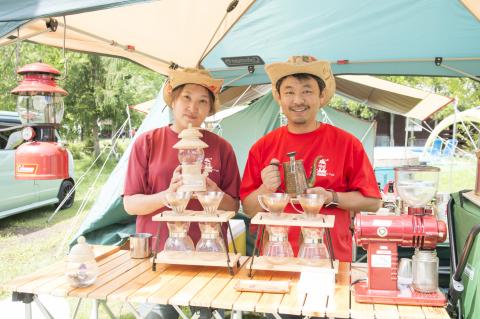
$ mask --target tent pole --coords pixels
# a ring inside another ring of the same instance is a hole
[[[28,34],[29,35],[26,35],[12,39],[0,44],[0,47],[6,46],[17,41],[21,41],[29,39],[39,35],[47,32],[51,32],[51,30],[49,29],[45,29],[47,30],[44,30]]]
[[[475,81],[476,81],[480,82],[480,78],[476,76],[463,71],[447,65],[443,64],[439,65],[444,68],[455,72],[465,76]]]
[[[393,147],[395,146],[394,131],[394,126],[395,114],[391,113],[390,114],[390,146]]]

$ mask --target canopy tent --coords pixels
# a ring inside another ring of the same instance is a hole
[[[124,211],[121,195],[132,142],[126,151],[102,188],[99,195],[93,205],[75,237],[85,235],[90,243],[105,244],[119,244],[130,234],[135,232],[135,218]],[[225,110],[219,113],[220,122],[216,129],[216,133],[222,136],[231,143],[235,152],[240,172],[243,173],[244,168],[250,147],[262,136],[281,125],[281,117],[278,104],[273,100],[271,93],[267,94],[247,107],[239,108],[239,112],[228,114],[230,110]],[[376,123],[358,119],[344,113],[325,107],[317,115],[317,120],[337,126],[351,133],[361,140],[372,163],[376,131]],[[166,108],[161,94],[159,94],[147,116],[138,130],[135,138],[145,131],[166,125],[170,120],[169,108]]]
[[[259,55],[265,63],[284,61],[289,55],[308,54],[332,61],[334,74],[378,74],[460,76],[480,76],[480,24],[478,19],[478,0],[449,1],[409,0],[394,1],[372,0],[360,1],[350,0],[328,1],[308,0],[293,2],[288,0],[266,1],[241,0],[235,7],[230,0],[212,0],[207,3],[193,0],[131,1],[109,0],[89,1],[58,0],[53,3],[45,0],[32,0],[25,3],[12,0],[0,2],[0,36],[4,37],[0,45],[14,41],[19,27],[20,36],[35,42],[63,47],[63,20],[62,15],[66,15],[67,28],[65,46],[70,49],[125,57],[164,74],[170,65],[193,66],[199,63],[234,86],[269,83],[262,65],[255,66],[254,73],[245,66],[227,68],[221,58],[237,56]],[[44,19],[55,16],[59,25],[55,32],[48,28]]]

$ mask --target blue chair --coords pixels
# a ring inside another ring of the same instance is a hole
[[[440,157],[442,153],[442,145],[443,147],[442,139],[438,138],[436,138],[433,143],[431,147],[429,155],[432,157]]]
[[[455,154],[455,150],[458,143],[458,140],[454,139],[448,139],[447,142],[443,151],[443,157],[451,157]]]

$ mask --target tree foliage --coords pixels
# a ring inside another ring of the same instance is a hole
[[[61,131],[62,136],[70,140],[76,139],[90,141],[89,145],[98,153],[98,137],[101,128],[114,133],[127,118],[126,108],[130,105],[134,105],[154,98],[158,92],[164,79],[161,75],[129,61],[120,58],[104,57],[98,55],[73,52],[66,52],[67,68],[65,68],[62,50],[32,43],[24,42],[17,47],[13,45],[0,48],[0,54],[4,57],[0,62],[0,68],[3,72],[3,77],[0,81],[0,101],[2,110],[15,110],[15,97],[9,93],[17,84],[16,69],[26,64],[41,61],[57,68],[62,72],[62,77],[57,83],[70,94],[65,98],[65,113]],[[141,123],[141,116],[135,112],[131,112],[134,128]]]

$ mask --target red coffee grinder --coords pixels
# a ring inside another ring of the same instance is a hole
[[[355,240],[357,245],[368,251],[368,280],[354,284],[355,300],[359,302],[406,305],[442,306],[446,304],[446,298],[438,288],[438,261],[435,250],[436,245],[446,240],[447,230],[445,223],[437,220],[433,214],[433,210],[426,206],[435,195],[438,184],[439,168],[428,166],[405,166],[395,168],[395,184],[397,192],[408,207],[408,214],[397,216],[393,215],[383,216],[357,214],[355,218]],[[412,263],[413,273],[413,283],[405,289],[398,289],[398,246],[416,248]]]

